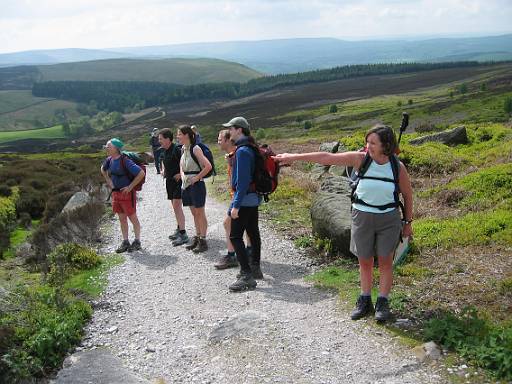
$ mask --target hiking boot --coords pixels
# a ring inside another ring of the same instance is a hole
[[[119,247],[117,248],[115,252],[117,253],[121,253],[125,252],[129,250],[131,245],[130,246],[130,242],[127,240],[123,240],[123,241]]]
[[[238,267],[239,264],[235,256],[226,255],[222,257],[222,258],[218,263],[213,266],[218,270],[222,270],[230,268]]]
[[[141,244],[140,240],[136,239],[135,239],[130,246],[129,251],[130,252],[134,251],[138,251],[141,250]]]
[[[192,239],[192,243],[191,243],[185,247],[188,250],[192,250],[198,246],[199,242],[199,238],[198,236],[194,236]]]
[[[204,252],[208,250],[208,246],[205,238],[199,238],[198,244],[193,250],[194,253],[200,253]]]
[[[180,234],[180,232],[179,228],[177,229],[176,229],[174,233],[168,236],[170,240],[176,240]]]
[[[173,246],[178,246],[187,243],[189,240],[189,238],[187,234],[185,233],[178,233],[178,235],[172,243]]]
[[[375,319],[380,322],[383,322],[388,320],[391,316],[390,308],[389,305],[389,301],[387,298],[383,297],[378,297],[376,302],[375,309]]]
[[[251,272],[254,279],[260,280],[264,279],[264,277],[259,264],[250,264]],[[241,271],[235,276],[238,278],[240,278],[242,276],[242,272]]]
[[[366,296],[360,295],[356,303],[356,308],[352,311],[351,315],[351,319],[353,320],[357,320],[362,318],[369,314],[373,313],[373,306],[371,298],[371,296]]]
[[[254,279],[251,274],[248,274],[242,273],[240,277],[239,277],[237,281],[229,286],[229,290],[233,292],[239,292],[251,289],[253,289],[257,286],[257,282]]]

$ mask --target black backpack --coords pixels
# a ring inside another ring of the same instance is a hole
[[[215,166],[214,161],[213,155],[211,151],[207,145],[201,142],[194,144],[200,147],[203,153],[208,160],[212,166],[211,170],[202,178],[207,178],[211,176],[215,176],[216,174]],[[190,152],[191,156],[194,161],[199,167],[201,169],[202,169],[201,165],[197,159],[193,152],[193,147],[191,144],[190,148]]]
[[[399,197],[400,192],[399,188],[399,184],[400,162],[397,156],[394,154],[389,157],[393,174],[393,179],[368,176],[364,176],[373,160],[367,152],[358,171],[353,169],[349,176],[349,182],[351,189],[351,202],[383,210],[390,208],[400,208],[404,218],[404,207]],[[383,205],[373,205],[366,202],[359,198],[356,193],[356,190],[360,180],[364,178],[394,183],[395,189],[393,193],[395,202]]]

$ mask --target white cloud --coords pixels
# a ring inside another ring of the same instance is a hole
[[[385,0],[336,1],[332,0],[239,0],[187,0],[73,0],[2,0],[2,10],[0,14],[0,52],[47,48],[70,47],[100,48],[122,46],[151,45],[207,41],[250,40],[295,37],[368,37],[433,34],[475,34],[511,31],[512,2],[505,0]]]

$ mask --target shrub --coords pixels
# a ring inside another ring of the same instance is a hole
[[[18,221],[19,224],[23,227],[27,229],[31,227],[32,223],[31,216],[27,213],[26,212],[22,212],[19,216]]]
[[[260,128],[261,129],[257,129],[255,134],[255,138],[257,141],[265,139],[266,135],[266,133],[264,129]]]
[[[308,120],[304,122],[304,129],[307,130],[311,129],[313,125],[311,121]]]
[[[40,286],[35,288],[20,288],[8,297],[9,306],[17,309],[10,312],[9,316],[0,317],[0,327],[9,338],[3,348],[5,352],[0,363],[0,382],[18,382],[33,376],[42,376],[49,370],[59,367],[65,354],[80,340],[83,327],[93,313],[89,304],[81,300],[76,299],[67,294],[63,297],[59,298],[55,289],[47,286]]]
[[[498,378],[508,380],[512,379],[512,327],[508,326],[499,327],[492,325],[479,316],[475,308],[466,308],[459,317],[451,313],[443,313],[427,322],[424,329],[424,336],[426,340],[433,340],[469,359],[475,364],[488,370]]]
[[[5,185],[1,185],[0,188],[0,197],[7,197],[11,196],[12,192],[11,188],[9,186]]]
[[[334,104],[330,106],[329,109],[329,113],[336,113],[338,112],[338,108],[336,104]]]
[[[49,267],[48,281],[52,285],[62,285],[65,280],[70,276],[81,270],[94,268],[100,264],[101,260],[97,253],[91,249],[75,243],[66,243],[58,246],[48,255]]]
[[[412,105],[413,104],[413,100],[411,99],[408,100],[408,105]]]
[[[512,115],[512,97],[507,97],[504,101],[504,105],[503,107],[505,112],[510,115],[511,113]]]
[[[398,101],[397,104],[398,107],[401,107],[403,103],[401,102],[403,101]]]

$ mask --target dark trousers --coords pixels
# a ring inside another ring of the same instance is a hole
[[[157,172],[160,172],[161,170],[160,168],[161,164],[160,155],[161,157],[162,149],[160,148],[156,150],[153,150],[154,160],[155,161],[155,165]]]
[[[258,207],[241,207],[239,210],[239,217],[236,219],[232,219],[231,226],[230,239],[233,245],[243,273],[251,273],[250,264],[243,238],[244,231],[246,231],[251,240],[252,254],[251,263],[258,265],[260,264],[261,251],[261,241],[259,229],[259,220]]]

